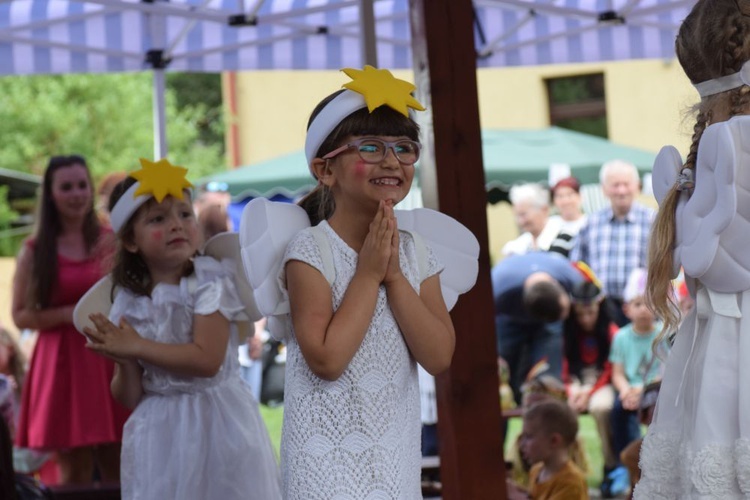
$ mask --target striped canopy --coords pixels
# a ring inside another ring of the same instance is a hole
[[[411,50],[409,36],[408,0],[85,0],[7,0],[0,2],[0,75],[19,74],[133,71],[165,66],[167,70],[211,72],[246,69],[334,69],[363,66],[362,43],[377,48],[378,67],[411,68]],[[675,31],[695,0],[475,0],[478,65],[483,66],[506,66],[672,57]],[[360,20],[368,18],[360,5],[372,4],[375,23],[374,38],[360,36],[368,31]]]

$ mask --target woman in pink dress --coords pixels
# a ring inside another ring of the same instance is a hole
[[[109,386],[114,364],[84,348],[85,338],[77,332],[72,323],[72,311],[80,297],[105,274],[105,266],[114,244],[110,230],[101,228],[94,210],[92,181],[85,160],[79,156],[57,156],[50,159],[44,178],[35,235],[26,241],[19,255],[13,285],[12,315],[18,329],[32,329],[40,331],[23,392],[16,439],[18,446],[58,452],[59,480],[62,484],[91,482],[95,463],[104,481],[117,481],[119,477],[119,444],[127,412],[111,398]]]

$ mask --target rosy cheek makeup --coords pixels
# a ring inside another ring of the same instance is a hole
[[[164,237],[163,231],[159,230],[158,230],[151,232],[150,238],[154,241],[163,241]]]
[[[355,163],[353,167],[354,174],[358,177],[365,177],[367,172],[367,164],[361,159]]]

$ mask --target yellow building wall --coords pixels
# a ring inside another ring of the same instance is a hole
[[[665,144],[675,145],[680,151],[687,151],[693,123],[686,113],[697,100],[697,95],[675,60],[641,60],[606,63],[504,68],[481,68],[477,73],[480,120],[483,128],[542,128],[550,126],[545,79],[600,72],[604,73],[609,139],[617,143],[656,152]],[[303,148],[307,121],[316,103],[349,80],[340,71],[256,71],[236,73],[236,116],[229,118],[238,128],[240,165],[252,164]],[[494,259],[503,243],[517,235],[508,207],[503,205],[488,208],[490,251]],[[410,70],[394,71],[397,77],[413,81],[413,74]]]

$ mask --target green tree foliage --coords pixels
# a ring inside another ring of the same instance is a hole
[[[0,256],[7,256],[14,255],[16,248],[15,240],[9,236],[5,236],[11,227],[11,223],[18,215],[10,206],[8,199],[8,186],[0,186]]]
[[[0,163],[3,167],[42,175],[50,155],[75,153],[85,155],[96,179],[109,172],[120,170],[130,171],[138,167],[138,157],[153,158],[152,76],[150,72],[129,74],[0,77]],[[174,89],[168,87],[166,96],[167,128],[170,161],[189,168],[191,180],[224,169],[223,140],[218,141],[202,132],[206,116],[212,112],[204,102],[188,102],[190,98],[180,97]]]
[[[222,100],[221,75],[216,73],[168,73],[166,81],[167,87],[173,91],[175,96],[177,109],[182,111],[193,110],[198,111],[196,124],[201,142],[206,144],[220,145],[222,154],[224,153],[224,126]]]

